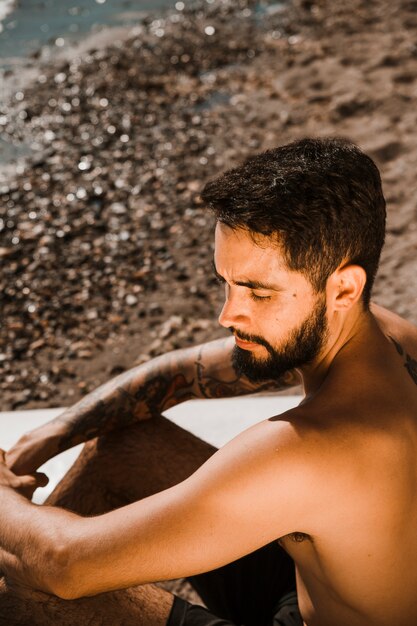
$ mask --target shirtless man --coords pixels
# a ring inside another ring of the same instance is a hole
[[[342,140],[301,140],[254,157],[206,186],[202,198],[216,215],[214,271],[225,286],[225,302],[219,321],[234,337],[171,353],[119,376],[45,426],[24,436],[0,464],[0,570],[7,574],[0,597],[0,624],[119,624],[155,626],[280,626],[412,626],[417,624],[417,362],[417,329],[392,313],[368,304],[384,238],[385,206],[377,167],[358,148]],[[230,396],[292,385],[302,379],[305,397],[297,408],[253,426],[218,451],[159,416],[167,408],[188,398]],[[34,471],[56,452],[88,439],[82,454],[45,507],[33,505],[26,498],[43,479]],[[188,576],[205,601],[210,611],[176,599],[150,582]]]

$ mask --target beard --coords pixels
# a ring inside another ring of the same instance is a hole
[[[328,330],[325,297],[320,297],[310,316],[297,328],[292,330],[289,337],[279,349],[274,348],[271,344],[261,337],[245,335],[241,333],[236,333],[238,337],[264,346],[268,352],[268,356],[263,359],[255,358],[251,352],[235,346],[232,353],[232,363],[237,373],[245,376],[252,382],[257,383],[272,380],[278,380],[289,371],[312,362],[320,352],[327,338]],[[232,333],[236,330],[231,328]]]

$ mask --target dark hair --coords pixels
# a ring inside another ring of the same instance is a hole
[[[262,234],[275,239],[282,249],[289,268],[304,273],[317,293],[323,291],[329,276],[344,262],[360,265],[366,271],[367,279],[363,294],[364,307],[368,308],[371,290],[377,270],[385,233],[385,204],[379,172],[374,162],[355,145],[345,139],[335,138],[306,138],[265,152],[247,159],[242,165],[226,172],[216,179],[207,183],[202,193],[203,202],[212,209],[217,220],[235,229],[247,229],[256,240],[256,234]]]

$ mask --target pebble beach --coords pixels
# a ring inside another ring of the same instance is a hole
[[[211,273],[214,222],[198,197],[204,182],[253,153],[308,135],[350,137],[372,156],[380,168],[388,207],[387,238],[373,299],[417,324],[417,195],[416,188],[417,2],[301,0],[277,4],[238,0],[213,0],[194,3],[178,1],[172,8],[145,15],[136,23],[87,36],[68,49],[32,61],[30,76],[18,86],[11,70],[5,78],[0,105],[0,138],[20,156],[0,166],[0,296],[1,300],[0,357],[1,410],[69,405],[112,376],[168,350],[202,342],[226,334],[216,323],[223,295]]]

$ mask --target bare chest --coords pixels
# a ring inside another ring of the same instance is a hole
[[[295,531],[278,539],[278,544],[293,558],[296,565],[299,602],[303,617],[309,626],[325,626],[336,623],[340,626],[366,626],[374,621],[382,626],[394,623],[401,624],[413,623],[417,618],[415,603],[415,590],[417,586],[417,576],[414,564],[417,559],[417,541],[412,530],[417,524],[417,517],[412,510],[408,510],[408,518],[402,522],[381,514],[383,524],[378,523],[378,515],[374,516],[365,506],[361,512],[337,516],[328,510],[327,521],[320,534]],[[399,599],[400,611],[393,615],[392,600],[394,596]],[[362,622],[357,615],[367,616]]]

